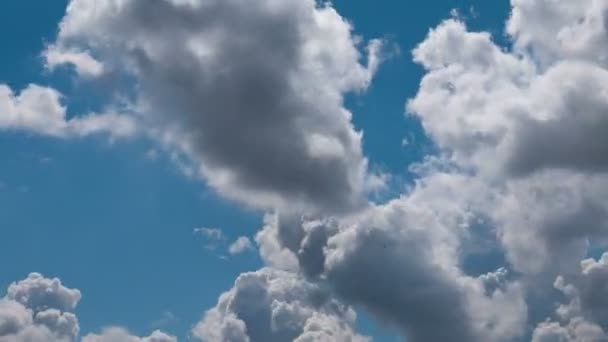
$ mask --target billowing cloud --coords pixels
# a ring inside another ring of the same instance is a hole
[[[6,298],[18,302],[27,307],[37,310],[44,310],[50,308],[57,309],[63,311],[73,311],[81,298],[81,294],[79,290],[75,289],[70,289],[62,285],[61,281],[57,278],[52,279],[44,278],[41,274],[35,273],[31,273],[27,278],[21,281],[11,284],[8,289]]]
[[[139,337],[132,335],[126,330],[122,328],[109,328],[104,330],[101,334],[91,334],[87,335],[82,338],[82,342],[177,342],[177,338],[166,334],[158,330],[153,332],[150,336],[144,337]]]
[[[607,36],[602,2],[513,1],[513,16],[507,25],[514,41],[513,50],[504,49],[493,42],[489,34],[470,32],[462,22],[452,19],[443,22],[413,51],[414,59],[426,69],[418,94],[408,102],[407,109],[420,119],[426,132],[440,149],[440,155],[426,160],[418,168],[421,177],[413,190],[396,200],[364,210],[359,214],[315,221],[276,215],[267,220],[257,239],[263,259],[271,265],[295,271],[330,284],[335,294],[348,303],[361,305],[382,320],[397,326],[409,340],[418,341],[516,341],[528,338],[533,332],[527,330],[526,312],[533,312],[531,319],[538,319],[540,308],[528,308],[526,301],[533,303],[550,296],[553,280],[558,274],[574,275],[590,244],[605,244],[608,227],[606,160],[608,145],[604,132],[608,118],[608,74],[604,61],[598,59],[598,45],[586,41],[600,42]],[[475,277],[464,273],[461,261],[467,253],[462,242],[480,230],[493,232],[509,263],[496,273]],[[565,336],[565,341],[591,340],[601,338],[602,326],[586,314],[561,323],[545,322],[534,331],[533,339]],[[565,12],[549,20],[559,20],[560,30],[554,28],[542,33],[542,13]],[[557,33],[564,36],[555,46],[542,46],[542,35]],[[522,13],[533,8],[542,8],[524,25]],[[571,30],[584,38],[580,41],[565,39]]]
[[[47,278],[37,273],[31,273],[28,277],[20,281],[12,283],[7,290],[5,298],[0,298],[0,342],[73,342],[78,340],[80,329],[78,319],[74,313],[77,305],[81,298],[81,292],[77,289],[68,288],[57,278]],[[90,334],[82,338],[81,342],[177,342],[176,338],[157,331],[148,337],[141,338],[130,335],[123,328],[108,328],[100,335]]]
[[[231,245],[230,243],[229,250],[228,248],[229,253],[233,255],[240,254],[249,250],[253,249],[253,245],[248,237],[244,236],[241,236],[236,239]]]
[[[101,133],[105,133],[115,137],[126,137],[134,135],[137,129],[133,117],[113,113],[95,114],[67,118],[67,108],[61,104],[61,94],[55,89],[32,84],[23,89],[19,94],[15,94],[7,85],[0,84],[0,130],[11,130],[28,132],[43,135],[57,137],[78,137]]]
[[[76,289],[71,289],[64,286],[58,278],[48,279],[37,273],[32,273],[25,279],[10,285],[4,298],[0,298],[0,342],[19,342],[23,341],[40,342],[70,342],[75,340],[80,330],[77,318],[73,312],[81,297],[81,293]]]
[[[105,71],[123,73],[133,86],[133,106],[146,130],[166,145],[189,157],[212,187],[225,196],[254,207],[273,210],[255,239],[267,268],[242,275],[193,329],[193,335],[206,341],[361,341],[367,339],[353,332],[354,313],[349,305],[360,306],[413,342],[458,341],[476,342],[545,341],[594,341],[605,339],[605,260],[581,262],[591,245],[606,245],[608,229],[608,139],[607,2],[603,1],[512,0],[512,13],[506,27],[513,46],[506,48],[495,43],[488,32],[471,32],[457,17],[440,23],[413,51],[414,60],[426,70],[417,94],[407,103],[407,110],[421,121],[423,128],[440,152],[417,166],[418,178],[402,196],[382,204],[369,204],[365,196],[371,177],[361,146],[362,133],[355,130],[342,100],[346,93],[366,89],[379,63],[380,41],[373,41],[363,48],[351,27],[331,6],[311,0],[152,0],[71,0],[52,49],[68,53],[46,61],[51,65],[69,63],[84,73],[93,55]],[[463,264],[468,252],[465,242],[480,231],[494,237],[507,263],[489,274],[469,274]],[[552,296],[553,281],[567,299],[555,313],[528,306]],[[50,101],[56,122],[65,122],[65,111],[54,94],[37,89],[34,94]],[[1,330],[22,331],[29,323],[19,310]],[[61,129],[34,121],[28,125],[57,136]],[[110,336],[130,336],[124,330],[110,330],[90,338]],[[29,119],[30,105],[11,111]]]
[[[326,290],[319,286],[308,282],[295,274],[268,268],[255,272],[243,274],[237,279],[233,288],[221,296],[216,306],[207,312],[201,321],[193,329],[194,336],[206,342],[217,342],[230,341],[234,342],[279,341],[328,341],[361,342],[370,341],[367,337],[356,334],[352,327],[356,317],[352,309],[331,298]]]
[[[608,142],[604,131],[608,124],[608,74],[600,42],[607,39],[604,1],[538,1],[512,0],[513,12],[507,26],[513,40],[513,50],[505,50],[493,42],[489,34],[470,32],[463,23],[456,20],[447,20],[430,32],[428,36],[414,51],[414,59],[427,70],[416,97],[408,102],[408,110],[418,116],[428,134],[442,150],[443,158],[487,183],[487,190],[499,195],[481,209],[495,223],[509,260],[517,270],[533,276],[543,273],[548,281],[560,273],[574,271],[585,254],[590,241],[602,244],[608,232],[608,208],[604,200],[608,187],[606,181]]]
[[[534,332],[533,342],[572,341],[576,342],[591,341],[608,341],[608,302],[605,298],[608,298],[608,252],[598,260],[588,259],[581,261],[579,273],[575,275],[559,276],[555,283],[555,287],[562,292],[567,302],[562,304],[558,307],[554,316],[557,321],[547,321],[538,325]]]
[[[137,86],[134,105],[156,137],[188,155],[213,187],[226,196],[259,208],[285,207],[321,211],[349,210],[363,205],[366,188],[370,185],[366,159],[361,152],[361,135],[351,124],[351,114],[343,105],[344,93],[363,90],[368,86],[380,60],[381,42],[374,40],[365,47],[366,56],[362,56],[359,39],[353,35],[351,25],[328,4],[320,4],[313,0],[269,0],[253,1],[233,0],[195,1],[161,0],[152,2],[144,0],[117,1],[72,0],[61,23],[57,41],[52,47],[61,51],[90,51],[104,67],[128,75]],[[62,58],[68,63],[74,63],[74,58]]]
[[[51,46],[44,51],[44,56],[47,69],[52,70],[61,65],[71,65],[81,77],[100,77],[104,72],[104,68],[103,64],[93,58],[88,52],[72,51],[63,51],[55,47]]]
[[[359,214],[341,218],[308,221],[277,217],[268,221],[260,235],[265,239],[257,239],[263,256],[272,264],[288,255],[297,262],[295,268],[312,279],[321,280],[330,287],[339,298],[365,308],[383,321],[399,329],[412,341],[441,341],[447,339],[467,341],[506,341],[523,335],[526,321],[526,305],[521,287],[518,283],[496,280],[492,286],[487,279],[492,275],[476,277],[466,275],[459,268],[461,240],[478,220],[474,211],[469,210],[484,200],[475,196],[481,192],[476,188],[474,180],[467,177],[449,174],[435,174],[424,177],[408,195],[383,205],[375,206]],[[460,193],[465,184],[469,185],[468,194]],[[468,197],[469,201],[454,201]],[[278,250],[272,246],[284,246]]]

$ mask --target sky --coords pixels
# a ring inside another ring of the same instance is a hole
[[[608,254],[604,254],[608,237],[608,142],[605,131],[608,126],[608,3],[603,0],[539,0],[335,1],[321,4],[312,0],[62,0],[37,2],[11,0],[0,2],[0,118],[0,261],[0,342],[347,341],[608,342]]]

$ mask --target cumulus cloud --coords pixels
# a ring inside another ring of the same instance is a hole
[[[68,288],[57,278],[47,278],[38,273],[30,273],[28,277],[20,281],[12,283],[6,291],[6,296],[0,299],[0,342],[74,342],[78,340],[80,329],[78,319],[74,313],[77,305],[81,298],[81,292],[77,289]],[[140,338],[129,334],[123,328],[108,328],[100,335],[90,334],[82,338],[81,342],[177,342],[176,338],[157,331],[148,337]]]
[[[113,113],[96,114],[67,118],[67,108],[61,104],[61,94],[55,89],[32,84],[23,89],[19,94],[15,94],[7,85],[0,84],[0,130],[10,130],[23,131],[43,135],[57,137],[78,137],[94,134],[105,133],[115,137],[126,137],[134,135],[136,131],[136,126],[132,117]]]
[[[0,342],[18,342],[22,341],[41,342],[70,342],[75,340],[80,330],[78,321],[73,312],[81,297],[80,291],[65,287],[58,278],[48,279],[37,273],[31,273],[26,279],[10,284],[5,297],[0,300]]]
[[[532,342],[583,342],[606,341],[608,337],[597,325],[592,324],[580,319],[574,319],[565,326],[563,326],[555,322],[543,322],[533,331]]]
[[[498,194],[497,199],[481,209],[495,223],[509,260],[517,270],[530,275],[545,274],[545,279],[552,279],[561,272],[572,272],[585,254],[590,241],[605,241],[608,211],[604,201],[606,188],[606,155],[608,144],[604,133],[608,120],[608,99],[605,95],[608,84],[608,75],[600,42],[606,39],[605,2],[592,0],[577,2],[512,0],[513,11],[507,27],[513,41],[513,50],[503,49],[493,42],[489,34],[471,32],[458,20],[447,20],[431,31],[428,36],[414,51],[414,59],[427,70],[416,97],[408,102],[408,110],[419,118],[428,134],[441,149],[445,159],[468,172],[473,173],[488,184],[488,190]]]
[[[532,342],[581,341],[608,341],[608,303],[607,299],[608,269],[608,252],[598,260],[588,259],[581,261],[579,273],[575,275],[559,276],[554,284],[557,289],[562,292],[566,301],[558,307],[554,316],[556,321],[548,320],[539,324],[535,329]]]
[[[71,63],[84,74],[91,55],[107,69],[123,73],[135,84],[133,106],[146,126],[160,141],[189,157],[208,183],[225,196],[270,211],[255,239],[267,268],[242,275],[193,329],[193,335],[206,341],[332,340],[357,341],[367,340],[353,331],[354,313],[349,305],[358,305],[397,329],[411,342],[458,341],[595,341],[605,339],[604,276],[604,260],[580,262],[591,244],[605,244],[608,231],[607,179],[608,159],[608,94],[606,2],[602,0],[561,1],[547,0],[511,0],[512,13],[506,27],[513,46],[505,48],[493,42],[489,32],[472,32],[456,17],[436,26],[413,51],[413,59],[426,70],[417,94],[407,103],[407,110],[421,121],[423,128],[440,152],[414,168],[419,178],[401,197],[382,204],[368,204],[365,195],[372,176],[361,148],[362,133],[355,130],[343,101],[345,94],[367,88],[382,56],[380,40],[361,46],[350,25],[331,6],[311,0],[219,0],[197,1],[167,0],[71,0],[53,48],[76,55],[60,55],[48,64]],[[467,239],[480,230],[493,234],[505,254],[507,265],[487,274],[468,274],[463,268]],[[528,306],[540,292],[550,291],[557,275],[556,287],[568,299],[549,320],[538,324],[536,309]],[[6,323],[6,331],[26,323],[17,316]],[[52,125],[35,123],[41,132],[63,132]],[[63,107],[55,105],[54,117],[66,121]],[[58,97],[44,93],[50,104],[59,104]],[[20,111],[29,120],[29,105]],[[125,331],[112,330],[116,336],[128,336]]]
[[[426,39],[413,51],[414,59],[426,69],[418,94],[408,102],[407,109],[420,119],[426,132],[441,150],[439,156],[427,159],[417,170],[421,177],[414,188],[399,199],[363,210],[360,214],[313,221],[296,217],[270,216],[257,239],[262,256],[269,265],[303,273],[310,278],[329,283],[336,294],[348,303],[355,303],[401,329],[410,341],[440,341],[450,339],[466,341],[508,341],[525,339],[533,333],[526,330],[528,310],[535,313],[529,319],[537,319],[541,308],[528,308],[525,300],[535,304],[540,291],[550,297],[552,280],[559,274],[574,274],[589,245],[606,243],[608,216],[605,158],[608,147],[604,132],[608,116],[606,65],[597,57],[603,53],[598,43],[606,38],[604,2],[521,1],[513,0],[513,15],[506,26],[514,42],[512,51],[498,46],[487,32],[471,32],[458,19],[449,19],[430,31]],[[465,274],[461,261],[466,252],[461,243],[478,228],[493,231],[509,262],[504,269],[478,277]],[[544,322],[534,333],[534,339],[562,336],[568,341],[597,340],[602,329],[597,321],[583,315],[561,323]],[[557,20],[560,29],[544,29],[543,13],[564,12],[547,20]],[[556,45],[547,46],[536,42],[558,32],[564,32]],[[565,39],[573,31],[584,38],[581,42]],[[535,9],[536,16],[524,19],[524,12]],[[476,227],[475,218],[483,218],[485,227]]]
[[[64,51],[53,46],[50,46],[44,51],[43,56],[46,62],[46,66],[50,71],[61,65],[69,65],[73,66],[79,75],[85,77],[100,77],[104,72],[104,68],[103,64],[93,58],[88,52],[74,51]]]
[[[58,278],[51,279],[45,278],[40,274],[36,273],[31,273],[26,279],[11,284],[8,289],[6,298],[20,303],[27,307],[37,310],[42,310],[52,308],[64,311],[70,311],[74,309],[81,298],[81,294],[79,290],[75,289],[71,289],[64,287]]]
[[[103,65],[134,78],[137,86],[134,105],[160,140],[189,155],[210,184],[222,194],[255,207],[268,208],[287,207],[321,211],[349,210],[363,205],[368,178],[367,161],[361,150],[361,135],[351,124],[351,113],[343,106],[343,97],[348,92],[365,90],[381,60],[382,43],[376,39],[363,48],[353,33],[351,25],[328,4],[320,4],[314,0],[260,1],[229,0],[199,1],[164,0],[151,2],[139,0],[117,1],[72,0],[61,23],[58,38],[53,46],[66,51],[91,51]],[[64,62],[73,63],[74,58],[64,58]]]
[[[359,342],[370,341],[367,337],[356,334],[352,327],[356,317],[352,309],[330,297],[326,290],[319,286],[308,282],[295,274],[274,269],[266,268],[255,272],[242,274],[236,281],[233,288],[221,296],[216,307],[210,309],[193,329],[194,336],[207,342],[240,341],[254,342],[259,341],[330,341]]]
[[[101,334],[91,334],[87,335],[82,338],[82,342],[177,342],[177,338],[173,336],[168,335],[158,330],[153,332],[150,336],[144,337],[139,337],[132,335],[126,330],[122,328],[109,328],[104,330]]]
[[[356,215],[319,220],[298,219],[276,215],[269,217],[258,239],[262,255],[268,263],[280,267],[283,260],[293,260],[287,265],[292,272],[299,271],[313,281],[319,281],[329,286],[338,297],[366,309],[383,321],[399,329],[412,341],[439,341],[451,338],[464,341],[501,341],[516,338],[524,334],[527,309],[522,288],[518,283],[499,279],[499,273],[478,277],[468,276],[459,269],[461,240],[476,222],[475,212],[470,209],[486,201],[478,196],[474,178],[449,174],[433,174],[421,179],[409,194],[383,205],[374,206]],[[469,185],[467,194],[460,192],[465,184]],[[496,278],[495,284],[489,284],[492,277]]]
[[[230,245],[228,250],[230,254],[234,255],[242,253],[253,249],[253,245],[248,237],[244,236],[240,236],[242,237],[239,237]]]

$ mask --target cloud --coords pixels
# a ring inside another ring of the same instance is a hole
[[[101,334],[91,334],[87,335],[82,338],[82,342],[177,342],[177,338],[166,334],[162,332],[157,330],[153,332],[150,336],[146,337],[139,337],[131,335],[128,331],[122,328],[109,328],[104,330]]]
[[[132,77],[137,85],[134,105],[159,140],[186,153],[212,186],[225,196],[258,208],[273,209],[278,207],[316,211],[351,210],[364,204],[368,173],[366,160],[361,150],[361,133],[356,131],[351,122],[351,113],[343,106],[344,94],[366,89],[381,60],[382,42],[376,39],[363,48],[353,33],[351,25],[328,4],[320,4],[313,0],[264,0],[255,2],[238,0],[189,1],[165,0],[152,2],[139,0],[98,2],[91,0],[72,0],[61,23],[58,37],[53,46],[66,51],[90,51],[105,66]]]
[[[209,228],[203,227],[201,228],[196,228],[194,229],[194,233],[202,236],[211,241],[220,241],[225,240],[225,237],[223,233],[220,229],[216,228]]]
[[[135,84],[133,105],[144,127],[179,157],[185,156],[221,195],[270,212],[255,239],[267,268],[242,275],[193,329],[193,335],[206,341],[333,340],[366,340],[353,331],[353,304],[399,330],[409,342],[454,340],[475,342],[536,341],[583,341],[604,339],[604,260],[580,263],[591,245],[605,245],[608,231],[608,158],[608,97],[607,3],[602,0],[561,1],[511,0],[512,14],[506,25],[511,47],[498,46],[488,32],[472,32],[457,18],[448,19],[433,29],[413,51],[413,59],[425,69],[417,95],[407,102],[407,111],[418,118],[439,152],[412,168],[418,179],[400,197],[381,204],[369,204],[366,196],[372,175],[361,149],[362,133],[355,130],[343,102],[346,94],[367,89],[381,59],[381,41],[373,41],[363,48],[349,23],[330,6],[311,0],[107,1],[71,0],[54,46],[63,51],[86,51],[107,69],[125,74]],[[469,274],[463,266],[471,236],[480,232],[494,238],[507,263],[486,274]],[[58,136],[66,116],[56,94],[38,89],[34,91],[53,108],[55,126],[32,120],[27,126]],[[553,312],[537,303],[556,300],[553,283],[568,301]],[[200,230],[207,238],[221,240],[221,231]],[[15,112],[30,121],[30,104]],[[63,57],[56,63],[76,64],[76,58]],[[15,316],[6,327],[19,326],[23,320]]]
[[[8,289],[6,298],[20,303],[25,306],[39,311],[51,308],[57,309],[63,311],[70,311],[74,309],[81,298],[81,294],[79,290],[75,289],[71,289],[64,287],[58,278],[51,279],[45,278],[40,274],[36,273],[31,273],[26,279],[11,284]]]
[[[226,237],[221,229],[215,228],[210,228],[202,227],[200,228],[195,228],[194,233],[204,238],[205,242],[205,248],[209,250],[216,250],[219,246],[224,245],[226,241]]]
[[[513,0],[512,16],[506,25],[513,41],[513,50],[503,49],[493,42],[489,34],[469,32],[464,24],[456,20],[447,20],[431,31],[428,36],[413,52],[415,61],[421,64],[427,71],[421,82],[418,94],[408,102],[408,110],[419,118],[428,134],[441,149],[445,160],[485,181],[487,190],[499,195],[481,209],[496,227],[509,260],[517,270],[533,277],[541,276],[550,283],[558,273],[575,270],[579,261],[584,257],[590,240],[602,243],[608,231],[608,211],[605,201],[608,142],[605,138],[604,129],[608,124],[608,101],[605,95],[608,85],[608,73],[599,42],[606,39],[605,19],[605,2],[592,0],[576,2]]]
[[[544,67],[564,59],[585,60],[597,65],[608,66],[608,52],[605,48],[608,38],[606,33],[608,6],[604,0],[583,0],[575,2],[541,0],[512,0],[513,9],[512,14],[507,26],[507,31],[514,39],[516,51],[527,51]]]
[[[608,338],[597,325],[591,324],[579,319],[575,319],[566,326],[561,326],[560,324],[553,322],[543,322],[533,331],[532,342],[583,342],[604,341]]]
[[[108,134],[113,137],[128,137],[134,135],[137,129],[133,117],[113,113],[97,114],[91,114],[83,116],[79,116],[68,119],[66,107],[61,104],[61,94],[55,89],[32,84],[23,89],[19,94],[15,94],[7,85],[0,84],[0,130],[14,130],[61,138],[78,137],[103,133]]]
[[[509,340],[523,335],[526,321],[526,305],[522,288],[517,282],[497,280],[493,286],[486,280],[493,275],[478,277],[465,275],[459,268],[461,242],[478,220],[472,208],[487,200],[476,197],[480,191],[474,179],[459,175],[441,173],[425,176],[407,195],[383,205],[378,205],[353,216],[318,220],[277,216],[269,217],[259,237],[260,250],[267,263],[280,266],[282,260],[295,260],[286,265],[293,272],[300,272],[313,281],[319,281],[333,290],[333,294],[349,303],[366,309],[379,319],[399,329],[412,341],[439,341],[449,339],[468,341],[498,341]]]
[[[240,254],[242,253],[253,249],[253,246],[250,239],[246,236],[242,236],[238,238],[229,246],[229,253],[233,255]]]
[[[28,277],[20,281],[12,283],[8,288],[5,297],[0,299],[0,342],[73,342],[77,340],[80,330],[78,319],[74,313],[77,305],[81,298],[81,292],[77,289],[68,288],[57,278],[47,278],[37,273],[30,273]],[[154,332],[151,336],[143,338],[131,336],[123,328],[109,328],[100,335],[91,334],[82,338],[82,342],[177,342],[176,338],[167,335],[159,331]]]
[[[354,311],[348,307],[329,297],[327,292],[317,285],[308,282],[295,274],[268,268],[254,272],[242,274],[236,281],[233,288],[221,296],[216,307],[210,309],[193,329],[193,336],[208,342],[237,341],[338,341],[362,342],[370,340],[355,333],[352,328],[355,318]]]
[[[562,29],[544,32],[550,34],[573,31],[594,42],[602,41],[606,35],[603,18],[598,18],[600,2],[513,1],[513,16],[508,24],[514,43],[512,50],[497,46],[488,33],[470,32],[462,22],[452,19],[443,22],[413,51],[414,59],[426,69],[418,94],[408,102],[407,110],[420,119],[426,132],[439,148],[439,156],[427,159],[413,170],[420,176],[415,186],[398,199],[360,211],[359,215],[346,215],[316,220],[280,214],[269,217],[257,238],[262,257],[268,264],[304,274],[312,280],[329,284],[338,298],[367,309],[376,317],[399,328],[410,341],[440,341],[448,339],[467,341],[506,341],[526,339],[533,333],[527,330],[527,315],[534,326],[540,316],[549,313],[537,302],[555,300],[551,294],[552,282],[558,274],[573,274],[592,243],[603,245],[608,231],[608,217],[605,157],[608,147],[604,132],[608,116],[606,65],[594,53],[598,45],[581,45],[566,51],[522,41],[527,29],[513,29],[523,7],[540,5],[543,9],[529,23],[542,23],[542,13],[577,7],[559,18]],[[479,230],[489,230],[504,251],[508,263],[499,271],[478,277],[464,273],[461,261],[468,252],[462,243]],[[598,332],[598,324],[584,316],[558,325],[570,340]],[[544,335],[543,328],[556,332],[550,321],[538,328],[534,338]]]
[[[599,260],[589,259],[583,260],[580,265],[580,273],[573,275],[559,276],[555,282],[555,286],[564,296],[568,302],[560,305],[557,309],[555,315],[556,322],[548,320],[539,324],[535,329],[532,340],[534,342],[546,342],[571,341],[576,342],[608,340],[608,301],[606,300],[608,293],[606,286],[608,282],[608,253],[605,253]]]
[[[64,51],[54,46],[50,46],[42,53],[45,60],[47,69],[52,70],[61,65],[69,65],[73,66],[78,74],[83,77],[100,77],[104,72],[104,68],[103,64],[91,57],[88,52],[72,51]]]
[[[63,286],[60,280],[56,278],[52,279],[46,278],[37,273],[31,273],[26,279],[10,284],[5,297],[0,299],[0,341],[7,342],[29,341],[34,342],[70,342],[75,340],[80,330],[78,320],[73,312],[81,297],[80,291]]]

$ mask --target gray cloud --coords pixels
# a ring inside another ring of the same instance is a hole
[[[489,34],[468,31],[464,23],[454,20],[447,20],[430,32],[426,39],[414,50],[414,59],[427,69],[418,93],[408,104],[408,110],[419,117],[426,131],[442,150],[442,159],[486,182],[488,191],[497,196],[479,209],[495,226],[508,258],[515,268],[530,277],[541,277],[548,287],[557,274],[575,271],[591,240],[602,244],[608,232],[607,219],[608,211],[604,200],[608,186],[606,182],[606,154],[608,147],[603,131],[607,123],[608,101],[605,96],[608,85],[604,45],[598,43],[608,38],[604,22],[605,2],[593,0],[574,2],[513,0],[512,15],[507,25],[514,43],[512,50],[502,48],[493,42]]]
[[[369,340],[355,333],[352,328],[355,318],[354,311],[330,297],[326,290],[305,280],[297,275],[274,269],[266,268],[255,272],[242,274],[236,281],[233,288],[221,296],[216,306],[207,312],[201,321],[193,329],[194,336],[208,342],[237,341],[329,341],[362,342]]]
[[[80,330],[78,320],[73,312],[81,297],[80,291],[65,287],[58,278],[51,279],[46,278],[37,273],[31,273],[26,279],[10,284],[5,297],[0,300],[0,342],[18,342],[22,341],[39,342],[70,342],[75,340]]]
[[[108,1],[72,0],[61,26],[55,49],[89,50],[110,68],[121,70],[134,77],[137,84],[136,107],[161,141],[179,147],[201,165],[200,169],[210,184],[223,194],[256,207],[298,207],[310,210],[346,210],[363,204],[367,175],[367,162],[361,151],[361,135],[352,127],[350,112],[343,107],[344,93],[366,89],[377,66],[380,41],[373,41],[368,47],[367,66],[360,63],[361,55],[350,25],[329,5],[319,5],[314,0],[262,1],[223,0],[201,1],[153,0]]]
[[[130,334],[127,330],[120,328],[107,328],[100,334],[91,334],[87,335],[82,338],[82,342],[177,342],[177,338],[166,334],[158,330],[153,332],[150,336],[144,337],[138,337]]]
[[[441,154],[418,165],[419,180],[401,197],[384,204],[368,205],[365,197],[370,175],[361,148],[361,134],[355,131],[343,103],[343,94],[367,88],[378,63],[379,41],[370,43],[366,66],[349,24],[332,8],[309,0],[216,1],[144,0],[117,1],[72,0],[54,48],[64,52],[85,51],[108,71],[126,73],[136,85],[133,104],[147,130],[162,142],[191,158],[211,185],[222,194],[255,207],[278,211],[266,216],[264,227],[256,236],[261,256],[270,268],[242,275],[193,330],[195,336],[210,341],[351,340],[364,339],[352,332],[352,310],[341,302],[358,305],[400,330],[409,341],[520,341],[583,341],[603,339],[602,323],[605,315],[602,299],[603,265],[588,262],[582,277],[577,272],[590,243],[605,243],[608,222],[605,131],[608,100],[606,2],[601,0],[561,1],[512,0],[512,14],[506,27],[514,46],[507,50],[494,43],[488,33],[470,32],[462,22],[451,18],[434,29],[414,51],[414,60],[426,69],[418,94],[408,102],[407,110],[417,116]],[[462,269],[463,245],[479,217],[484,217],[507,255],[509,278],[502,269],[480,276],[466,274]],[[536,292],[550,291],[556,274],[565,280],[557,286],[571,301],[561,306],[553,320],[529,323],[527,303],[536,303]],[[92,60],[62,54],[63,62],[73,64]],[[6,330],[21,323],[16,317]]]
[[[81,299],[81,294],[79,290],[65,287],[58,278],[50,279],[44,277],[40,274],[36,273],[30,273],[26,279],[11,284],[8,289],[6,298],[12,300],[16,301],[27,307],[31,308],[38,311],[51,308],[63,311],[72,311]]]
[[[560,277],[555,281],[555,287],[562,292],[567,302],[559,306],[556,311],[555,317],[557,321],[547,321],[539,324],[535,329],[532,340],[534,342],[563,342],[608,341],[608,306],[606,285],[608,281],[608,252],[598,260],[588,259],[581,261],[579,274]]]
[[[0,342],[74,342],[78,340],[80,329],[78,319],[74,313],[77,305],[81,298],[81,292],[77,289],[68,288],[57,278],[47,278],[37,273],[31,273],[27,278],[10,285],[4,298],[0,298]],[[113,327],[104,330],[100,335],[90,334],[82,338],[81,342],[177,342],[176,338],[157,331],[148,337],[141,338],[128,334],[126,330],[117,327]]]
[[[137,133],[135,121],[132,117],[113,113],[106,113],[100,114],[92,113],[67,119],[67,109],[61,102],[62,95],[56,90],[52,88],[31,84],[16,94],[11,88],[4,84],[0,84],[0,131],[11,130],[20,131],[61,138],[72,138],[104,133],[114,137],[130,137]]]
[[[228,250],[230,254],[234,255],[243,253],[249,250],[253,249],[253,245],[248,237],[244,236],[240,236],[242,237],[238,237],[229,247]]]
[[[268,262],[277,265],[276,260],[284,260],[286,255],[298,261],[295,267],[290,264],[291,270],[298,270],[310,279],[328,285],[337,297],[366,309],[383,321],[399,329],[412,341],[441,341],[447,339],[467,341],[499,341],[508,340],[523,334],[526,314],[526,307],[521,289],[517,283],[504,281],[489,290],[486,282],[489,275],[478,278],[469,277],[459,271],[459,256],[460,240],[467,232],[475,217],[469,208],[482,202],[476,195],[480,192],[471,178],[451,174],[435,174],[423,179],[408,195],[380,206],[376,206],[354,216],[320,220],[309,220],[278,215],[268,219],[258,242]],[[471,186],[467,193],[458,193],[464,184]]]

